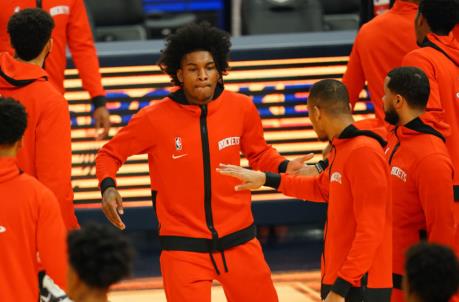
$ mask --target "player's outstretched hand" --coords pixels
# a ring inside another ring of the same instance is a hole
[[[93,115],[95,120],[96,136],[96,140],[101,140],[107,137],[110,129],[110,116],[108,110],[104,107],[100,107],[95,110]]]
[[[305,167],[304,162],[309,160],[313,158],[314,156],[314,154],[312,153],[306,154],[308,155],[298,157],[290,161],[289,162],[286,171],[286,173],[291,174],[295,174],[293,175],[299,174],[298,172]]]
[[[122,230],[125,230],[125,225],[119,216],[124,214],[124,210],[123,208],[121,195],[119,193],[114,187],[110,187],[105,190],[103,195],[102,202],[102,208],[104,213],[107,218],[113,225]]]
[[[235,190],[238,191],[256,189],[264,185],[266,178],[265,173],[258,171],[251,170],[243,168],[239,166],[223,164],[221,164],[217,170],[220,174],[225,175],[231,176],[243,181],[243,184],[235,186]]]

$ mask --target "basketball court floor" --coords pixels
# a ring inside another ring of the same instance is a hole
[[[320,302],[320,271],[312,271],[310,272],[286,273],[277,273],[273,274],[273,278],[279,297],[279,302]],[[109,298],[111,302],[124,302],[128,301],[137,302],[152,302],[150,301],[161,302],[166,301],[165,295],[162,286],[161,278],[158,277],[154,278],[145,278],[126,281],[113,287]],[[212,302],[227,302],[222,287],[216,282],[212,289]]]

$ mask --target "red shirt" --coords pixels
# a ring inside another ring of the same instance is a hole
[[[0,95],[14,98],[23,104],[28,114],[27,128],[24,135],[22,148],[18,154],[18,163],[20,168],[29,174],[35,177],[55,194],[60,204],[64,221],[69,230],[79,226],[74,212],[73,193],[71,182],[72,154],[71,148],[70,119],[67,100],[46,80],[47,74],[43,69],[35,65],[18,61],[6,53],[1,53],[0,58],[0,68],[4,74],[0,76]]]
[[[101,76],[99,70],[99,64],[91,30],[83,0],[42,0],[42,7],[52,16],[55,23],[55,27],[52,34],[53,42],[53,48],[45,63],[50,82],[56,86],[61,93],[64,93],[64,71],[67,65],[66,56],[66,47],[68,46],[72,55],[73,61],[78,69],[81,78],[83,83],[83,88],[88,91],[91,97],[105,95],[101,82]],[[31,8],[36,7],[36,0],[10,0],[2,2],[0,13],[0,52],[7,51],[12,55],[14,51],[10,46],[9,36],[7,32],[7,24],[10,18],[18,9]]]
[[[66,232],[57,201],[52,192],[32,177],[19,171],[14,158],[0,158],[0,271],[0,301],[11,301],[26,302],[38,300],[38,273],[37,252],[39,253],[41,264],[48,274],[64,291],[67,285],[66,279],[67,269],[66,242]]]
[[[368,272],[368,289],[386,289],[386,299],[392,285],[392,211],[391,194],[389,182],[389,171],[381,144],[376,139],[360,134],[355,124],[345,129],[339,137],[332,140],[332,149],[328,158],[330,163],[325,172],[313,177],[297,176],[282,174],[278,190],[286,195],[317,202],[328,202],[327,219],[324,238],[325,244],[322,256],[322,284],[327,285],[333,285],[331,290],[338,292],[334,287],[341,289],[344,283],[348,287],[360,287],[362,276]]]
[[[382,98],[384,94],[384,80],[390,70],[401,65],[402,59],[406,54],[417,47],[414,26],[414,22],[418,7],[416,4],[403,1],[396,1],[391,10],[375,18],[363,26],[359,31],[355,40],[348,65],[342,81],[348,89],[351,103],[354,106],[357,101],[366,81],[368,82],[368,87],[371,101],[374,107],[375,114],[381,125],[384,125],[384,114]]]

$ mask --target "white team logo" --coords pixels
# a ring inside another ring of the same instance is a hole
[[[395,166],[391,168],[391,175],[395,176],[402,180],[404,182],[408,181],[407,180],[407,173],[400,168]]]
[[[56,6],[51,8],[50,11],[50,15],[53,17],[57,15],[69,15],[70,11],[70,10],[69,6],[63,5],[61,6]]]
[[[337,172],[335,172],[331,175],[330,182],[336,182],[342,184],[342,177],[341,173]]]
[[[183,147],[182,142],[182,141],[181,137],[176,137],[175,140],[175,147],[177,151],[181,151]]]
[[[240,143],[240,137],[230,137],[222,139],[218,143],[219,151],[220,151],[225,148],[230,147],[228,146],[239,145]]]
[[[2,233],[6,232],[6,227],[0,225],[0,233]]]

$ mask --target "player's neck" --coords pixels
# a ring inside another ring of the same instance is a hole
[[[79,293],[75,298],[74,302],[108,302],[108,297],[106,292],[105,291],[93,290],[87,290],[87,291]]]
[[[29,61],[24,60],[18,57],[16,59],[21,62],[27,63],[29,64],[36,65],[42,68],[43,67],[44,59],[39,57],[31,60]]]
[[[330,126],[328,130],[327,128],[327,133],[330,141],[335,137],[339,137],[343,130],[355,122],[351,114],[348,115],[344,115],[341,117],[333,119],[333,123],[330,123]]]

